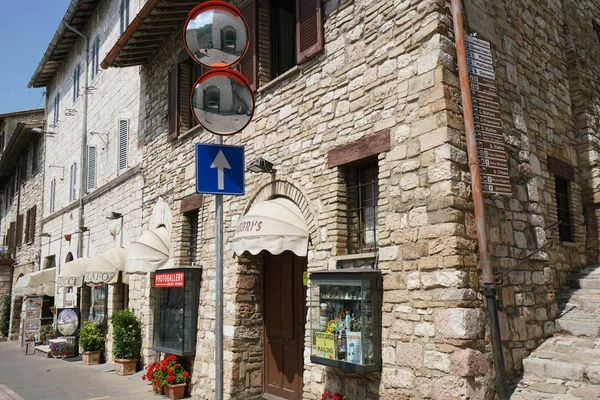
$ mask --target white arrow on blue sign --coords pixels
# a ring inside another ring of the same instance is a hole
[[[212,145],[213,144],[196,144],[196,192],[203,194],[245,195],[244,176],[245,165],[244,160],[244,147],[240,146]]]

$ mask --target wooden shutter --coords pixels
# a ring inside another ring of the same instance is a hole
[[[254,91],[257,89],[258,76],[257,53],[257,34],[256,36],[257,26],[256,22],[257,16],[256,0],[251,0],[248,5],[240,10],[243,16],[247,21],[250,33],[250,38],[249,36],[250,44],[248,50],[240,62],[240,71],[248,80],[250,88]]]
[[[25,226],[25,243],[28,243],[30,238],[30,223],[31,213],[31,209],[30,209],[26,211]]]
[[[30,209],[31,211],[30,232],[31,237],[30,238],[30,242],[33,243],[35,242],[36,230],[36,222],[37,206],[35,205]]]
[[[17,218],[16,234],[15,245],[19,247],[22,243],[23,239],[23,225],[24,219],[22,214],[19,214]]]
[[[180,64],[178,63],[170,70],[169,75],[168,87],[169,91],[168,96],[168,141],[176,140],[179,134],[180,124],[179,116],[180,96],[181,79],[180,74]]]
[[[88,145],[87,164],[87,175],[86,179],[87,185],[87,192],[91,191],[91,189],[95,188],[97,184],[97,147],[94,145]]]
[[[323,50],[324,43],[323,36],[323,25],[322,4],[322,0],[296,0],[296,8],[297,12],[296,33],[297,63],[302,64]]]
[[[119,119],[118,124],[118,161],[117,159],[118,167],[118,172],[119,174],[123,171],[128,168],[128,145],[129,137],[128,139],[129,129],[129,119]]]
[[[15,247],[15,234],[16,230],[15,227],[16,223],[14,221],[10,223],[10,226],[7,234],[8,238],[8,242],[9,250],[14,251]]]

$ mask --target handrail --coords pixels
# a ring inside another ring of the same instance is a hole
[[[550,237],[546,244],[542,246],[534,251],[530,253],[520,260],[517,264],[506,271],[500,275],[495,277],[495,283],[499,285],[503,283],[504,278],[511,272],[519,268],[532,258],[535,255],[547,249],[552,247],[555,242],[560,238],[558,237]],[[556,226],[558,226],[563,222],[559,221],[553,224],[552,224],[545,228],[546,231]]]

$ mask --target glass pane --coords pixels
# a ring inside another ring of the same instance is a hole
[[[361,365],[373,364],[373,326],[367,328],[366,324],[372,324],[372,302],[365,297],[371,295],[368,281],[364,286],[360,280],[354,281],[317,281],[311,288],[311,305],[312,355],[327,359],[341,361]]]
[[[106,295],[107,289],[106,283],[101,285],[91,287],[90,309],[89,312],[88,320],[98,325],[103,325],[106,321],[106,317],[107,299]]]
[[[169,349],[176,354],[181,354],[183,349],[183,339],[184,335],[183,330],[184,320],[185,290],[182,288],[157,288],[155,291],[155,307],[154,330],[154,346],[165,349]]]

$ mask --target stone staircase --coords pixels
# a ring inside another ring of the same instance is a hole
[[[524,378],[511,396],[511,400],[540,400],[544,399],[565,400],[583,400],[600,399],[600,268],[589,267],[582,271],[572,280],[570,289],[562,291],[557,298],[561,313],[556,322],[557,334],[540,345],[528,358],[523,360]]]

